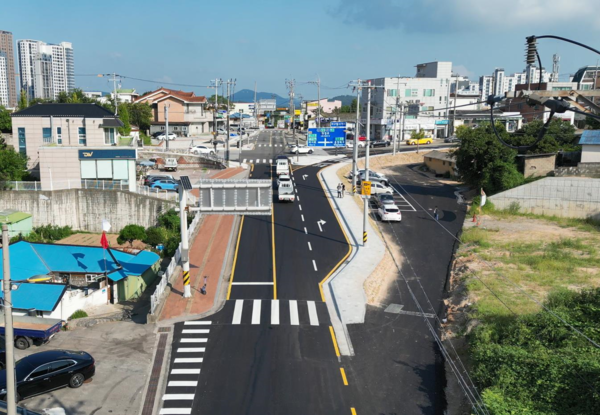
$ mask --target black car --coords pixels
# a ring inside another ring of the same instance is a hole
[[[95,372],[95,361],[91,355],[82,351],[51,350],[29,355],[16,362],[15,367],[17,395],[18,400],[68,386],[72,388],[79,388],[85,381],[93,376]],[[6,401],[6,370],[1,370],[0,375],[0,398]]]
[[[371,141],[370,146],[370,148],[379,147],[389,147],[391,144],[392,143],[388,140],[374,140],[376,141]]]
[[[454,136],[450,136],[444,139],[445,144],[446,143],[460,143],[460,139],[458,137]]]

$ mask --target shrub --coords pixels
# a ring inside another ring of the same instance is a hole
[[[179,215],[175,210],[171,209],[164,214],[158,217],[158,221],[159,225],[169,230],[179,232],[180,224],[180,219]]]
[[[169,238],[165,244],[163,252],[165,257],[166,256],[170,256],[169,257],[174,255],[178,247],[181,240],[182,239],[178,236],[173,236]]]
[[[151,139],[152,138],[143,133],[140,133],[140,138],[142,139],[144,146],[148,146],[152,145]]]
[[[132,224],[125,226],[120,232],[117,241],[120,245],[128,241],[132,247],[134,240],[145,240],[147,236],[146,235],[145,228],[139,225]]]
[[[162,227],[152,227],[146,229],[146,239],[142,240],[146,243],[153,246],[156,246],[160,244],[165,244],[169,236],[166,228]]]
[[[42,240],[47,242],[56,241],[63,239],[74,234],[73,230],[68,226],[61,227],[54,225],[47,225],[34,228],[34,232],[38,234],[41,239]],[[29,240],[28,238],[25,239]]]
[[[80,310],[75,311],[68,319],[68,320],[72,320],[82,318],[88,317],[88,315],[85,311],[80,309]]]
[[[521,207],[519,203],[520,202],[514,201],[510,203],[507,209],[507,212],[510,214],[514,215],[519,213]]]

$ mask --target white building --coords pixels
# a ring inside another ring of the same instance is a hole
[[[72,44],[68,42],[62,42],[58,44],[47,44],[43,42],[34,40],[18,40],[17,45],[21,84],[21,89],[25,91],[29,100],[36,98],[49,99],[55,99],[60,92],[70,92],[75,88],[74,71],[74,57]]]
[[[231,110],[232,113],[241,112],[246,115],[254,115],[255,106],[254,102],[234,102],[232,107]]]
[[[319,105],[320,105],[322,113],[333,113],[337,109],[341,109],[343,103],[339,100],[330,101],[326,98],[319,100],[311,101],[306,101],[307,112],[311,113],[314,115],[316,115]]]
[[[432,62],[418,65],[416,77],[395,77],[371,79],[371,85],[376,87],[371,89],[371,113],[370,126],[372,139],[382,138],[393,135],[394,121],[398,122],[396,133],[400,140],[409,137],[412,131],[424,130],[425,132],[434,136],[441,137],[445,135],[448,121],[446,108],[449,100],[450,88],[452,80],[452,62]],[[368,88],[363,88],[361,99],[361,115],[362,123],[366,124]],[[406,113],[404,123],[404,137],[400,137],[400,116],[396,114],[397,106],[403,105]],[[410,105],[411,110],[417,109],[417,113],[406,112]]]
[[[485,75],[480,77],[479,86],[481,99],[485,101],[489,95],[498,95],[502,96],[509,92],[516,90],[516,85],[522,84],[526,84],[528,79],[528,72],[530,81],[533,84],[538,82],[540,78],[540,73],[539,68],[534,65],[529,65],[523,72],[510,75],[506,75],[504,68],[495,68],[493,75]],[[542,82],[549,82],[552,73],[547,73],[543,67],[541,72],[542,78]]]
[[[9,88],[8,65],[8,61],[7,57],[5,53],[0,51],[0,106],[9,107]]]

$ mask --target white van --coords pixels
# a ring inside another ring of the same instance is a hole
[[[288,174],[290,173],[289,162],[288,158],[285,156],[278,156],[276,160],[276,172],[277,176],[281,175],[282,174]]]

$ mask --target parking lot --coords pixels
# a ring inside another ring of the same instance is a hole
[[[91,354],[96,361],[96,372],[91,381],[76,389],[65,388],[23,400],[19,405],[35,411],[53,408],[64,408],[68,415],[139,414],[142,397],[149,373],[155,345],[155,336],[152,326],[130,322],[116,322],[101,324],[88,328],[58,333],[47,345],[33,346],[24,351],[16,350],[16,360],[29,354],[54,349],[63,349],[77,351],[82,350]]]

